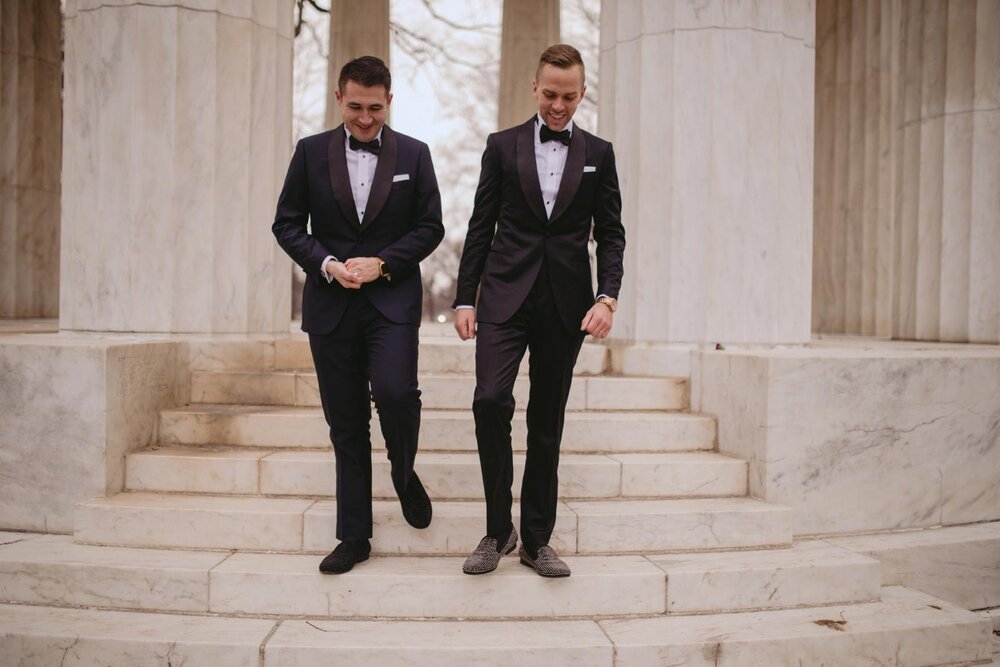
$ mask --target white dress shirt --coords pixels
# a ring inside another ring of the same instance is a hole
[[[365,150],[353,150],[350,145],[350,134],[345,125],[345,154],[352,194],[359,221],[363,221],[371,189],[372,182],[378,162],[378,156]],[[330,283],[333,279],[326,271],[328,261],[340,261],[331,255],[325,258],[321,266],[321,271]],[[381,143],[381,137],[382,131],[380,130],[376,138]]]
[[[551,140],[543,144],[540,138],[540,132],[543,122],[540,115],[536,115],[537,120],[535,124],[534,141],[535,158],[537,171],[547,217],[551,217],[552,212],[561,181],[568,153],[568,146],[556,140]],[[569,130],[572,137],[573,123],[571,119],[564,129]]]

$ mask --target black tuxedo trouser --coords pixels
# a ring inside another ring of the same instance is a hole
[[[333,332],[327,335],[309,334],[309,340],[317,375],[321,400],[336,458],[337,538],[341,540],[369,539],[372,535],[372,479],[370,427],[371,400],[374,400],[390,463],[392,480],[397,493],[406,488],[411,476],[418,443],[421,402],[417,379],[418,325],[393,323],[384,317],[360,290],[350,293],[351,300],[341,320]]]
[[[525,350],[529,352],[529,399],[527,409],[527,457],[521,492],[521,534],[524,545],[532,554],[541,546],[548,544],[555,522],[558,497],[558,464],[565,409],[571,386],[573,371],[585,334],[566,331],[558,315],[545,264],[525,301],[510,320],[501,324],[479,323],[476,340],[476,387],[473,405],[479,454],[487,507],[487,535],[499,536],[513,524],[511,511],[513,471],[511,437],[511,422],[515,407],[513,387]]]

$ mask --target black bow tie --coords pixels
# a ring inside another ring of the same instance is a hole
[[[571,137],[570,130],[566,129],[556,132],[543,123],[540,129],[540,139],[541,143],[545,143],[551,140],[556,140],[566,146],[570,145]]]
[[[352,136],[349,136],[349,144],[351,149],[356,151],[361,150],[367,151],[375,155],[379,155],[380,151],[380,142],[378,138],[372,140],[367,142],[363,142],[359,141]]]

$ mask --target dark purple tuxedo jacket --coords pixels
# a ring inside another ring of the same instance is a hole
[[[621,199],[612,145],[574,125],[563,175],[550,219],[546,217],[536,166],[534,145],[535,117],[522,125],[489,135],[483,156],[481,174],[460,265],[455,305],[477,305],[477,321],[500,324],[511,318],[523,304],[545,260],[562,323],[569,332],[579,332],[581,321],[599,293],[618,298],[622,279],[625,235],[621,220]],[[592,225],[596,248],[598,288],[593,289],[588,249]]]
[[[363,221],[359,220],[352,194],[345,154],[345,130],[342,124],[336,129],[301,139],[296,146],[278,202],[272,230],[280,246],[309,276],[304,286],[302,328],[307,333],[328,334],[336,327],[348,303],[349,291],[334,281],[329,284],[321,273],[322,261],[330,254],[342,261],[355,257],[377,256],[385,261],[385,270],[391,274],[391,282],[381,278],[361,288],[376,308],[393,323],[419,324],[422,310],[422,287],[419,263],[437,247],[444,235],[440,196],[428,145],[383,126],[381,149]],[[311,218],[311,235],[305,226]]]

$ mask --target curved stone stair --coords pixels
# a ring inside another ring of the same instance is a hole
[[[84,663],[213,665],[592,665],[976,664],[989,659],[990,620],[903,587],[882,587],[880,562],[827,540],[793,541],[791,509],[747,496],[747,462],[718,453],[714,419],[689,413],[686,379],[610,375],[606,347],[587,343],[581,353],[564,436],[558,520],[552,542],[574,570],[570,579],[543,580],[512,555],[493,574],[471,577],[461,573],[462,558],[479,542],[485,519],[471,410],[473,345],[436,337],[422,339],[420,363],[424,408],[416,468],[434,500],[434,521],[427,530],[415,530],[402,519],[373,412],[374,557],[342,576],[321,575],[315,566],[335,543],[334,461],[304,338],[266,342],[205,343],[192,349],[191,405],[161,412],[158,446],[126,456],[124,492],[77,505],[74,536],[0,533],[0,649],[30,664]],[[518,410],[514,423],[516,493],[523,464],[524,412]],[[528,388],[522,378],[516,389],[521,408]]]

